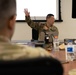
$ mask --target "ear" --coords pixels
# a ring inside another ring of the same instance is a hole
[[[15,23],[16,19],[16,16],[12,16],[9,20],[8,25],[8,27],[10,30],[14,28]]]

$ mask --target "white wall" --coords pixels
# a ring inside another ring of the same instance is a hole
[[[32,39],[32,29],[26,24],[28,23],[23,22],[25,23],[19,23],[21,22],[17,23],[16,22],[16,26],[14,34],[12,40],[28,40]]]
[[[59,23],[55,23],[56,27],[57,26],[59,30],[59,39],[62,40],[65,38],[76,38],[76,19],[73,19],[72,16],[72,0],[61,0],[61,8],[62,14],[61,12],[62,16],[63,22]],[[30,40],[32,37],[31,28],[25,23],[16,23],[16,26],[15,33],[12,39],[15,40]]]

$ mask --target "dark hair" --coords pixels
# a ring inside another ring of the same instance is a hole
[[[6,24],[4,22],[8,19],[9,19],[16,14],[16,0],[0,0],[0,28],[4,26],[2,25]]]
[[[46,18],[48,18],[55,15],[51,14],[47,14]]]

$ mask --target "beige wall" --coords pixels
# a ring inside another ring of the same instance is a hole
[[[76,19],[72,19],[71,15],[72,13],[72,0],[61,0],[61,8],[62,14],[61,12],[62,16],[63,22],[59,23],[55,23],[56,27],[57,26],[59,30],[59,39],[62,40],[65,38],[76,38]],[[32,36],[31,29],[26,23],[16,23],[16,26],[15,33],[12,39],[15,40],[29,40],[32,38],[31,34]]]

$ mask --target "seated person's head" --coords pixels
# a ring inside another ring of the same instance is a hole
[[[54,21],[55,21],[54,16],[53,14],[47,14],[46,19],[47,22],[50,26],[53,25]]]
[[[16,0],[0,0],[0,36],[5,36],[9,38],[10,40],[12,36],[14,31],[15,26],[16,12]]]

